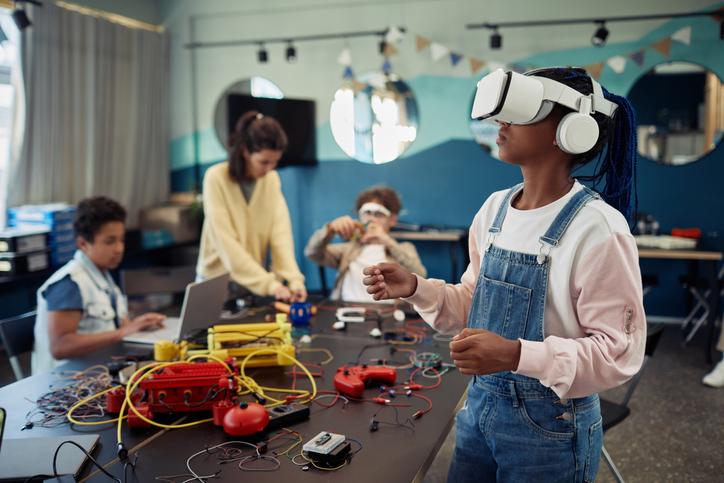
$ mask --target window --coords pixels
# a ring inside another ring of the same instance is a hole
[[[18,48],[19,35],[8,11],[3,9],[0,13],[0,228],[4,228],[7,214],[6,206],[9,168],[16,93],[12,81],[13,70],[18,66]]]

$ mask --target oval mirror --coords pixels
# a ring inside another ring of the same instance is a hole
[[[347,82],[336,92],[330,108],[330,124],[333,136],[339,147],[349,156],[359,161],[372,164],[381,164],[395,160],[407,150],[417,136],[418,122],[419,117],[417,104],[414,94],[408,85],[395,74],[386,75],[380,72],[374,72],[359,76],[356,80]]]
[[[231,94],[239,94],[250,95],[254,97],[271,98],[280,99],[284,97],[280,88],[271,81],[263,77],[255,76],[237,82],[228,87],[222,94],[216,104],[214,112],[214,127],[219,140],[225,148],[227,145],[229,120],[228,117],[228,96]]]
[[[696,161],[714,149],[721,139],[724,131],[724,92],[721,81],[715,73],[701,66],[686,62],[674,61],[657,65],[637,80],[627,96],[636,111],[638,123],[638,150],[641,155],[665,165],[683,165]]]

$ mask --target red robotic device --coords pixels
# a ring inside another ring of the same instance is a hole
[[[377,365],[370,366],[366,365],[360,365],[356,366],[343,366],[337,369],[334,379],[334,384],[337,391],[343,395],[358,399],[362,398],[366,386],[375,383],[380,383],[388,385],[394,385],[396,381],[397,373],[395,368]]]

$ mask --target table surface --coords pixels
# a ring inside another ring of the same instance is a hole
[[[395,421],[395,409],[371,403],[350,403],[345,407],[340,403],[329,410],[312,403],[310,420],[289,427],[302,434],[305,442],[321,431],[339,433],[362,442],[363,449],[354,456],[350,464],[336,472],[327,472],[314,469],[305,472],[286,458],[280,457],[281,466],[277,471],[251,473],[242,471],[232,464],[224,466],[219,477],[208,481],[229,482],[247,479],[262,483],[269,481],[332,481],[340,478],[352,482],[387,481],[421,481],[452,425],[455,413],[462,403],[469,378],[451,370],[443,378],[440,387],[420,392],[433,401],[433,410],[414,423],[414,431],[382,423],[376,432],[369,432],[370,419],[377,413],[376,419],[387,422]],[[123,439],[130,452],[139,455],[134,475],[128,481],[148,482],[160,475],[175,475],[187,473],[186,458],[206,447],[230,440],[221,428],[208,424],[184,429],[164,430],[156,428],[130,429],[124,424]],[[0,389],[0,406],[8,411],[5,432],[5,438],[35,437],[83,432],[101,434],[100,446],[93,454],[111,473],[123,479],[123,466],[116,459],[116,424],[98,427],[71,427],[65,424],[55,428],[36,427],[30,430],[21,431],[27,412],[35,406],[32,401],[59,381],[57,375],[48,373],[30,377]],[[366,335],[375,323],[349,324],[345,332],[334,331],[330,325],[335,319],[333,306],[319,311],[312,322],[313,340],[306,348],[327,348],[336,358],[324,367],[323,376],[316,381],[319,390],[332,390],[334,371],[341,365],[378,358],[403,362],[407,358],[403,351],[391,356],[391,346]],[[71,361],[59,369],[82,369],[91,365],[108,361],[112,355],[148,352],[152,347],[133,344],[121,344],[99,352],[85,359]],[[272,367],[246,371],[262,383],[289,388],[292,379],[285,372],[290,368]],[[448,342],[433,339],[431,331],[422,344],[397,346],[423,351],[436,352],[449,361]],[[399,408],[399,417],[402,422],[416,410],[426,407],[423,400],[403,396],[394,400],[412,405],[408,408]],[[199,474],[217,469],[216,456],[204,455],[193,460],[193,468]],[[109,481],[89,464],[81,475],[81,481]],[[301,350],[296,356],[304,362],[319,362],[325,358],[324,354]],[[398,370],[398,383],[407,379],[411,370]],[[384,318],[383,330],[399,325],[390,318]],[[375,397],[379,389],[367,389],[364,397]],[[416,382],[430,384],[435,381],[418,376]],[[254,320],[264,319],[258,313]]]
[[[723,256],[721,252],[711,251],[689,250],[675,250],[659,249],[639,248],[639,258],[646,258],[672,259],[689,260],[714,261],[721,261]]]
[[[429,231],[422,231],[418,232],[414,231],[393,231],[389,232],[394,238],[399,240],[422,241],[451,241],[456,242],[461,240],[465,236],[467,232],[462,230],[451,230]]]

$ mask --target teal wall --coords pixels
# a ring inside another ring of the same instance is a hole
[[[470,100],[478,77],[421,74],[407,79],[416,95],[421,117],[418,138],[403,157],[388,165],[370,166],[350,160],[334,143],[327,122],[319,122],[317,134],[319,165],[313,168],[286,168],[280,172],[290,208],[297,247],[297,257],[312,289],[318,288],[317,268],[303,258],[302,249],[311,232],[333,217],[351,213],[355,194],[369,185],[385,183],[401,191],[405,208],[402,218],[417,223],[467,227],[481,204],[491,192],[514,184],[520,178],[517,170],[488,156],[473,141],[467,125]],[[714,248],[724,249],[724,198],[720,192],[724,176],[724,148],[720,147],[696,163],[680,167],[664,167],[645,159],[639,159],[639,211],[655,214],[664,230],[676,226],[700,226],[707,237],[706,242]],[[515,60],[519,64],[533,66],[562,65],[588,65],[643,48],[687,25],[692,25],[692,42],[690,46],[673,41],[670,59],[697,63],[707,67],[724,79],[724,61],[718,23],[707,17],[669,21],[635,41],[609,45],[603,48],[588,47],[543,53]],[[659,314],[676,315],[683,311],[682,297],[674,276],[686,268],[679,262],[643,262],[644,271],[661,273],[663,289],[654,292],[647,300],[650,310]],[[179,191],[193,187],[193,152],[192,133],[174,137],[171,143],[172,161],[172,186]],[[655,65],[668,59],[648,47],[644,64],[639,68],[630,60],[621,76],[606,66],[601,76],[601,83],[614,93],[625,94],[638,77]],[[423,261],[429,267],[431,276],[449,278],[448,252],[440,246],[421,246]],[[210,128],[199,130],[201,162],[205,165],[224,160],[224,153]],[[327,111],[328,105],[318,101],[317,111]]]

